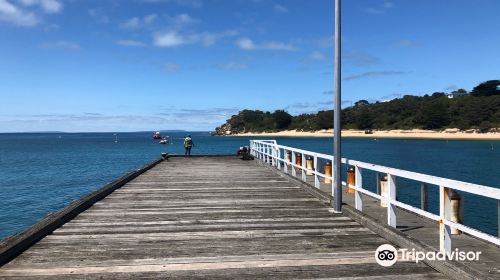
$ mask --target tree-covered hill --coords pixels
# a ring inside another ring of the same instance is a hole
[[[458,128],[462,130],[471,129],[478,129],[484,133],[494,128],[500,128],[500,80],[492,80],[480,84],[470,92],[460,89],[448,94],[441,92],[436,92],[430,95],[420,96],[406,95],[400,98],[385,102],[379,102],[371,103],[365,100],[360,100],[352,106],[342,110],[342,129],[359,129],[363,130],[370,129],[429,129],[436,130],[448,128]],[[283,110],[278,110],[274,112],[265,112],[257,110],[244,110],[233,116],[223,125],[215,129],[221,135],[228,133],[259,132],[270,132],[284,130],[292,130],[313,131],[332,128],[333,124],[333,110],[321,111],[315,114],[304,114],[293,116]]]

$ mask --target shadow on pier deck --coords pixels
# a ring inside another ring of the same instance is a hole
[[[396,279],[443,279],[444,276],[422,263],[400,262],[389,268],[379,266],[374,260],[374,250],[388,241],[344,215],[330,213],[328,206],[313,196],[302,186],[252,161],[243,161],[234,157],[195,157],[188,159],[175,157],[161,163],[113,192],[73,219],[39,241],[0,269],[0,278],[70,279],[112,278],[127,279],[168,277],[173,278],[229,278],[248,279],[269,278],[278,279],[303,278]]]

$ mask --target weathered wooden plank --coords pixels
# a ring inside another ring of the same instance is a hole
[[[290,180],[254,163],[229,157],[198,157],[188,159],[172,158],[145,172],[44,238],[11,262],[0,268],[0,278],[75,279],[109,278],[113,279],[178,278],[250,279],[267,278],[279,279],[348,277],[355,278],[400,277],[407,276],[413,279],[431,277],[441,280],[441,275],[423,264],[400,262],[390,268],[383,268],[374,263],[374,249],[387,241],[344,215],[330,213],[327,206]]]
[[[0,244],[0,266],[7,262],[25,250],[30,246],[80,213],[87,209],[91,206],[128,182],[142,174],[162,161],[162,159],[159,159],[137,170],[126,175],[81,199],[75,201],[63,209],[55,213],[51,213],[45,218],[33,226],[22,232],[4,240]]]

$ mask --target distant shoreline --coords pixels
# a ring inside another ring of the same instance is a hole
[[[365,131],[357,130],[342,130],[342,137],[351,138],[382,138],[405,139],[430,139],[453,140],[500,140],[500,133],[496,132],[482,133],[459,131],[455,129],[450,129],[442,131],[420,130],[415,129],[411,130],[373,130],[371,134],[365,134]],[[242,136],[267,137],[333,137],[333,130],[324,130],[309,132],[290,130],[277,132],[263,133],[242,133],[227,135],[238,137]]]

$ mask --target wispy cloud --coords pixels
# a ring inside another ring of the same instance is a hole
[[[319,112],[317,111],[326,110],[331,110],[333,106],[333,100],[325,100],[327,101],[305,102],[298,102],[290,104],[284,108],[288,111],[293,115],[300,114],[313,114]]]
[[[42,21],[42,14],[55,14],[61,12],[63,8],[62,2],[58,0],[21,0],[17,1],[7,0],[0,0],[0,21],[19,26],[27,26],[25,27],[35,26]]]
[[[235,31],[227,31],[218,33],[214,33],[206,32],[189,34],[185,35],[180,33],[176,31],[169,31],[165,32],[158,32],[153,35],[153,44],[158,47],[176,47],[187,44],[200,44],[206,47],[212,46],[219,40],[225,37],[229,37],[234,36],[237,34]]]
[[[416,42],[411,40],[403,39],[405,40],[401,40],[395,43],[393,46],[397,48],[412,48],[421,46]]]
[[[57,0],[20,0],[20,1],[24,6],[29,7],[39,7],[45,12],[50,14],[53,13],[58,13],[63,10],[63,5],[61,1]]]
[[[377,77],[390,76],[401,75],[405,74],[405,72],[399,71],[369,71],[371,72],[366,72],[359,74],[348,76],[343,79],[346,81],[353,80],[371,77]]]
[[[67,114],[50,114],[0,115],[0,131],[10,132],[23,131],[66,131],[70,132],[85,131],[130,131],[156,130],[164,127],[170,129],[184,129],[187,127],[194,130],[211,130],[223,123],[230,117],[238,112],[240,108],[226,108],[217,107],[213,108],[199,108],[195,109],[179,108],[168,108],[168,110],[154,112],[150,114],[105,114],[88,112]]]
[[[172,3],[181,6],[189,7],[194,8],[202,8],[204,5],[204,1],[202,0],[137,0],[138,2],[145,3],[152,3],[150,4],[159,3]]]
[[[313,61],[324,61],[325,59],[325,55],[321,52],[317,51],[313,51],[313,52],[309,54],[308,58]]]
[[[151,24],[158,18],[158,15],[154,14],[150,14],[142,17],[133,17],[125,21],[120,24],[120,27],[126,29],[134,29]]]
[[[390,1],[385,0],[376,6],[370,7],[365,8],[365,12],[372,14],[376,14],[379,15],[384,14],[389,10],[393,8],[394,8],[394,4]]]
[[[288,8],[282,5],[278,4],[275,4],[273,8],[276,13],[286,13],[288,12]]]
[[[252,40],[249,38],[244,37],[246,38],[241,38],[237,40],[236,44],[240,49],[245,50],[269,50],[290,51],[296,51],[299,49],[298,48],[290,44],[288,44],[280,42],[270,42],[256,43]]]
[[[148,46],[143,42],[135,40],[119,40],[115,42],[117,43],[116,44],[123,46],[132,47],[143,47]]]
[[[61,49],[72,50],[76,50],[80,49],[80,45],[77,43],[69,41],[61,40],[53,42],[46,42],[41,44],[40,47],[50,49]]]
[[[110,21],[109,17],[107,16],[101,8],[91,8],[93,9],[89,9],[88,12],[89,16],[96,22],[100,24],[108,24]]]
[[[250,67],[246,64],[234,62],[229,62],[227,63],[226,63],[218,65],[219,70],[220,69],[227,70],[240,70],[247,69]]]
[[[200,21],[196,19],[195,19],[188,14],[184,13],[183,14],[179,14],[171,17],[169,17],[169,19],[173,24],[178,25],[183,25],[195,23]]]
[[[154,36],[154,45],[158,47],[176,47],[181,45],[186,44],[186,42],[185,38],[181,35],[174,31],[169,31],[171,32],[160,33],[156,33]]]

